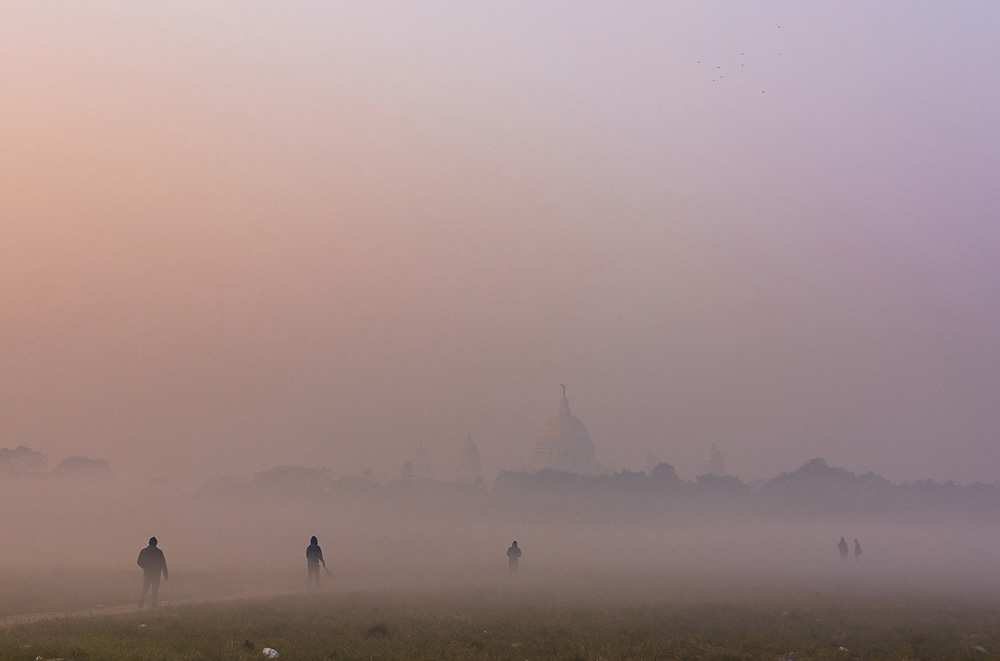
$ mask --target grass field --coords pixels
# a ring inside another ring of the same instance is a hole
[[[9,623],[56,615],[97,613],[134,607],[141,587],[141,570],[62,569],[48,570],[37,569],[0,572],[0,622]],[[224,600],[244,596],[256,596],[290,591],[302,582],[299,574],[262,574],[253,572],[184,571],[173,574],[160,590],[163,603],[187,603]]]
[[[92,610],[87,614],[7,623],[0,634],[0,660],[69,659],[152,659],[263,659],[262,647],[278,649],[281,659],[417,659],[603,660],[632,659],[800,659],[985,659],[1000,651],[1000,609],[990,590],[968,591],[937,589],[858,577],[744,579],[711,575],[675,577],[582,575],[451,588],[340,592],[332,589],[319,595],[299,594],[168,605],[155,610],[112,612]],[[222,598],[226,586],[222,583],[208,591]]]

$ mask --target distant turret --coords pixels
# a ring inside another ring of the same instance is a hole
[[[647,455],[644,462],[644,472],[648,475],[650,475],[655,467],[660,463],[651,450],[647,450]]]
[[[482,473],[478,449],[473,440],[470,433],[462,447],[458,459],[458,479],[468,484],[478,484],[482,483]]]
[[[704,472],[707,474],[724,475],[724,459],[722,454],[718,447],[713,442],[704,460],[703,465]]]

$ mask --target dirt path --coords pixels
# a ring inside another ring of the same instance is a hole
[[[174,607],[188,606],[202,604],[221,603],[295,595],[301,593],[289,591],[277,591],[271,592],[262,591],[251,593],[220,597],[213,597],[193,598],[178,600],[163,600],[157,608],[147,607],[140,608],[136,605],[105,606],[99,605],[93,607],[69,611],[57,611],[4,615],[0,621],[0,630],[13,626],[28,624],[41,621],[65,618],[90,617],[136,613],[143,613],[158,614],[169,610]]]

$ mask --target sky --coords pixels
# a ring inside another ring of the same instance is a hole
[[[794,469],[812,458],[894,480],[1000,481],[1000,194],[994,182],[1000,167],[998,4],[990,2],[659,2],[122,2],[9,2],[0,11],[0,447],[28,446],[47,453],[51,465],[73,454],[109,460],[118,474],[190,485],[227,473],[246,475],[278,465],[326,466],[335,474],[394,479],[423,446],[437,478],[451,478],[467,436],[477,444],[486,474],[527,467],[539,429],[559,408],[562,383],[606,470],[642,470],[650,453],[689,480],[701,472],[712,444],[722,451],[726,472],[754,481]]]

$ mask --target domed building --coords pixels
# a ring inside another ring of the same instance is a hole
[[[583,423],[571,413],[566,393],[566,385],[562,384],[562,400],[558,411],[555,416],[543,425],[534,448],[532,463],[532,470],[550,469],[592,475],[597,472],[594,446]]]

